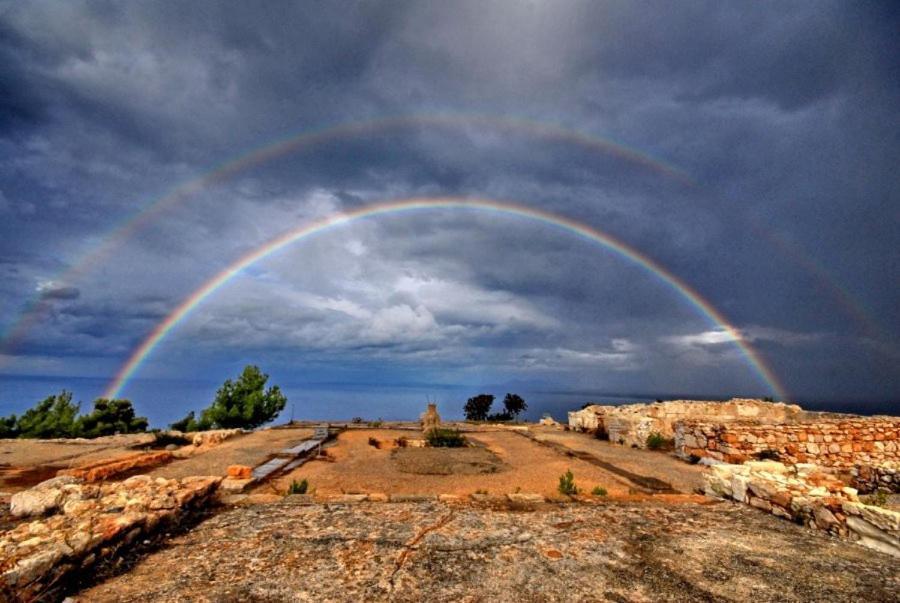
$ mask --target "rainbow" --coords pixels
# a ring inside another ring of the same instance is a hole
[[[107,257],[138,230],[172,207],[198,193],[243,171],[300,150],[339,140],[396,129],[420,127],[459,127],[474,126],[502,131],[519,132],[538,137],[572,144],[644,167],[662,176],[673,180],[688,188],[699,188],[698,184],[678,167],[609,139],[585,134],[557,124],[549,124],[523,118],[469,114],[434,113],[380,118],[330,126],[309,131],[260,147],[222,164],[210,171],[173,189],[169,194],[147,204],[123,223],[112,230],[66,270],[50,280],[66,283],[75,282]],[[750,225],[756,234],[766,239],[785,256],[814,276],[869,336],[877,339],[880,330],[877,324],[847,290],[839,286],[822,266],[795,245],[788,245],[770,229],[751,221]],[[0,337],[0,351],[10,352],[40,318],[45,305],[39,295],[29,301]]]
[[[718,327],[728,333],[757,374],[778,399],[788,399],[785,389],[763,360],[732,324],[693,288],[651,258],[621,241],[590,226],[560,215],[518,204],[504,201],[455,197],[415,198],[377,203],[319,219],[286,232],[239,258],[207,281],[186,298],[163,320],[153,330],[133,352],[106,389],[103,397],[116,398],[141,366],[165,337],[199,305],[245,269],[296,242],[343,225],[367,218],[426,210],[478,210],[525,218],[564,230],[612,251],[620,256],[645,269],[686,299],[702,314]]]
[[[74,282],[107,257],[138,230],[172,207],[210,187],[244,171],[300,150],[340,140],[397,129],[424,127],[462,127],[473,126],[501,131],[520,132],[537,137],[573,144],[647,168],[664,177],[673,179],[686,186],[695,186],[690,178],[677,167],[609,139],[587,135],[556,124],[548,124],[522,118],[466,114],[437,113],[387,117],[330,126],[306,132],[260,147],[222,164],[201,176],[177,187],[168,194],[148,204],[100,240],[84,255],[72,263],[71,267],[51,280],[66,283]],[[7,335],[0,338],[0,350],[11,350],[17,342],[40,317],[41,297],[34,297],[7,330]]]

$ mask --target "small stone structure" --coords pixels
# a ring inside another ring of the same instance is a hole
[[[608,437],[610,441],[641,448],[646,446],[647,437],[655,433],[669,439],[675,438],[675,425],[679,420],[694,419],[722,422],[754,418],[771,422],[783,422],[800,416],[803,411],[799,406],[768,402],[752,399],[732,399],[726,402],[677,400],[662,402],[621,405],[590,405],[581,410],[569,412],[569,426],[573,430],[593,432]]]
[[[900,513],[876,506],[864,504],[860,501],[854,488],[847,487],[839,480],[812,464],[800,464],[789,466],[773,461],[752,461],[740,465],[720,464],[711,466],[704,475],[704,489],[708,496],[732,499],[792,521],[842,537],[848,537],[868,547],[900,558]]]
[[[675,438],[676,453],[683,458],[695,457],[706,458],[733,463],[739,463],[749,459],[770,456],[788,463],[800,463],[813,462],[821,465],[848,469],[858,464],[881,465],[887,461],[900,461],[900,417],[873,417],[822,415],[808,412],[804,419],[787,422],[743,421],[721,422],[713,420],[685,420],[677,424]]]
[[[121,547],[177,525],[187,511],[207,504],[222,479],[214,476],[192,477],[174,480],[138,475],[120,482],[88,484],[73,476],[59,476],[12,496],[11,511],[14,516],[37,518],[0,534],[0,599],[7,601],[26,601],[52,599],[48,592],[72,573],[88,571],[97,562],[114,556]]]
[[[435,403],[429,403],[426,412],[421,415],[422,431],[426,433],[432,430],[440,427],[441,421],[440,415],[438,414]]]

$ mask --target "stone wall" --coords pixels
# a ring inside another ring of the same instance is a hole
[[[900,493],[900,461],[886,461],[879,465],[859,464],[851,468],[852,485],[863,493],[883,492],[890,493]]]
[[[755,419],[773,422],[782,422],[795,419],[804,413],[799,406],[768,402],[752,399],[732,399],[726,402],[716,401],[692,401],[682,400],[614,406],[606,405],[591,405],[581,410],[569,412],[569,427],[578,431],[599,432],[608,436],[610,441],[630,446],[645,447],[648,436],[656,432],[666,438],[673,438],[675,434],[674,427],[678,421],[689,419],[699,419],[724,422],[738,420]]]
[[[11,501],[11,512],[14,516],[36,518],[0,534],[0,601],[19,601],[50,600],[57,598],[50,591],[74,572],[90,572],[93,565],[102,560],[115,556],[119,548],[157,532],[175,527],[187,511],[207,503],[221,482],[220,477],[198,477],[170,480],[140,475],[118,482],[93,485],[71,476],[57,477],[14,495]]]
[[[861,503],[855,489],[847,487],[841,482],[812,464],[801,464],[790,467],[770,460],[739,465],[719,464],[711,466],[704,474],[704,488],[707,495],[739,501],[774,515],[838,536],[849,538],[878,551],[900,557],[900,512]]]
[[[831,467],[850,468],[858,464],[880,465],[887,461],[900,461],[900,417],[860,417],[849,415],[845,418],[822,418],[818,420],[775,424],[755,421],[729,422],[695,421],[687,420],[677,423],[675,431],[675,453],[683,458],[698,457],[734,463],[739,463],[749,459],[773,456],[787,463],[801,463],[812,462]]]

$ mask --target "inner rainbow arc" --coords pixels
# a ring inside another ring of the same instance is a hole
[[[128,382],[161,341],[202,302],[249,266],[304,238],[348,223],[366,218],[418,210],[457,209],[479,210],[526,218],[571,232],[590,241],[597,243],[649,271],[687,300],[704,316],[728,334],[761,380],[778,399],[787,400],[788,396],[783,385],[761,357],[725,317],[693,288],[673,273],[645,254],[606,233],[567,217],[531,207],[506,201],[457,197],[423,198],[419,197],[372,204],[316,220],[286,232],[240,257],[193,292],[162,320],[132,353],[110,383],[103,395],[107,398],[118,397]]]

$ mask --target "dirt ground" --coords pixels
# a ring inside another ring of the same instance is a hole
[[[671,484],[673,488],[681,492],[692,492],[703,486],[701,476],[703,467],[699,465],[691,465],[675,457],[673,453],[632,448],[596,439],[592,435],[570,431],[565,431],[537,426],[531,426],[529,432],[538,440],[558,443],[570,449],[587,452],[601,460],[625,470],[659,479]]]
[[[180,478],[197,475],[225,475],[228,465],[242,465],[255,466],[265,461],[279,451],[293,446],[313,435],[313,429],[304,428],[283,428],[262,430],[234,437],[212,448],[208,451],[188,458],[171,462],[148,473],[153,477]]]
[[[447,494],[464,495],[482,491],[492,494],[512,493],[516,491],[538,493],[548,497],[558,497],[557,487],[559,476],[571,468],[577,486],[586,494],[595,486],[603,486],[611,496],[627,495],[631,485],[615,475],[589,463],[567,457],[516,434],[505,431],[466,433],[466,437],[484,450],[436,449],[396,449],[392,443],[401,436],[411,437],[408,431],[374,429],[346,431],[340,434],[333,445],[325,448],[333,461],[313,460],[284,476],[260,487],[260,491],[284,492],[291,481],[306,478],[316,494],[386,493],[391,494]],[[470,470],[473,460],[483,468],[490,466],[490,472],[480,473]],[[369,437],[380,441],[380,448],[375,448],[368,443]],[[447,468],[455,465],[459,470],[447,475]],[[416,473],[409,472],[414,465]]]
[[[172,538],[165,547],[139,561],[129,572],[77,593],[74,600],[87,603],[156,601],[275,602],[304,601],[533,601],[806,602],[895,602],[900,588],[899,560],[822,534],[737,503],[695,504],[621,503],[542,505],[531,511],[506,511],[437,503],[365,503],[346,505],[300,505],[290,497],[274,504],[235,508],[213,517],[186,534]]]
[[[56,475],[57,470],[98,461],[115,458],[136,452],[134,448],[149,444],[153,439],[152,434],[135,434],[129,435],[112,436],[90,440],[44,440],[8,439],[0,440],[0,492],[13,493],[27,488]]]

